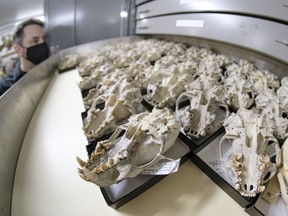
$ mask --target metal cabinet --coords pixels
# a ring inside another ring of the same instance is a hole
[[[258,0],[236,0],[232,1],[228,0],[156,0],[137,6],[137,19],[141,19],[149,17],[175,13],[207,12],[233,13],[240,14],[261,17],[269,19],[273,19],[285,22],[288,22],[288,0],[277,0],[273,1],[265,0],[260,1]]]

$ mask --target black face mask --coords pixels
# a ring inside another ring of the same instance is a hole
[[[27,56],[26,58],[34,64],[37,65],[49,57],[49,50],[48,46],[46,42],[44,42],[44,43],[27,48],[26,56]]]

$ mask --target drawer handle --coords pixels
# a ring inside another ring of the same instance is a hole
[[[288,46],[288,42],[279,40],[275,40],[275,42],[282,44],[286,46]]]
[[[140,26],[142,27],[138,27],[138,29],[145,30],[149,28],[148,26]]]
[[[151,11],[148,9],[146,10],[140,11],[137,13],[142,14],[149,13]]]

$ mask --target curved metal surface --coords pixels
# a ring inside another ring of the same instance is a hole
[[[116,43],[125,40],[133,40],[141,37],[135,37],[131,37],[111,39],[94,42],[67,49],[61,51],[36,67],[32,70],[20,80],[4,94],[0,97],[0,117],[1,121],[0,128],[0,177],[1,175],[0,184],[0,216],[7,216],[11,215],[11,204],[15,171],[17,166],[17,162],[21,149],[23,140],[30,121],[37,106],[49,83],[56,71],[58,63],[63,56],[71,52],[76,53],[83,54],[106,45]]]
[[[50,58],[32,70],[20,80],[4,94],[0,97],[0,117],[1,121],[0,128],[0,174],[1,178],[0,183],[0,216],[7,216],[11,214],[11,203],[13,184],[14,177],[18,156],[20,152],[23,139],[30,120],[33,113],[51,78],[54,73],[58,57],[60,56],[56,55]]]
[[[104,45],[117,43],[121,41],[131,41],[143,38],[143,36],[133,36],[131,37],[117,38],[99,41],[86,44],[70,48],[62,51],[35,68],[24,77],[12,88],[0,98],[0,117],[1,121],[0,130],[0,173],[1,177],[0,186],[0,216],[6,216],[10,215],[11,202],[13,183],[17,161],[21,148],[23,139],[33,113],[38,104],[54,73],[59,60],[69,53],[77,53],[81,55],[93,50],[104,46]],[[236,59],[243,58],[255,63],[256,67],[268,69],[280,77],[287,75],[288,67],[287,63],[281,62],[275,58],[261,54],[249,49],[217,41],[200,38],[195,38],[187,36],[151,35],[147,37],[154,37],[177,41],[199,46],[213,49],[221,53],[229,55]]]

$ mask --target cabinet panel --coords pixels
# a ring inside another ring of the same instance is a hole
[[[211,12],[234,13],[243,14],[247,15],[265,17],[271,19],[275,19],[283,21],[288,22],[288,0],[273,0],[275,1],[267,0],[236,0],[232,1],[228,0],[157,0],[155,1],[151,1],[145,4],[139,5],[137,8],[137,19],[141,19],[153,16],[157,16],[166,14],[177,13],[200,12]]]

